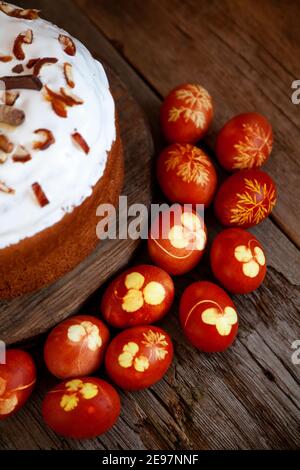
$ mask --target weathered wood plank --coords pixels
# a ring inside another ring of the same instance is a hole
[[[122,393],[122,413],[118,424],[107,434],[101,438],[80,443],[59,438],[41,425],[40,403],[45,392],[55,381],[45,370],[42,364],[39,369],[42,378],[33,398],[21,412],[9,421],[0,424],[0,448],[119,449],[198,449],[225,448],[229,449],[246,448],[297,448],[300,442],[299,417],[299,367],[291,362],[291,342],[300,337],[299,312],[299,269],[300,255],[296,248],[270,219],[253,230],[265,247],[267,254],[268,273],[264,285],[255,293],[234,298],[241,318],[239,336],[234,346],[225,354],[209,355],[198,353],[184,339],[177,320],[177,307],[179,298],[185,286],[198,279],[211,278],[208,262],[208,254],[194,271],[176,280],[176,303],[162,325],[173,337],[176,352],[174,364],[164,380],[149,390],[137,393]],[[152,122],[153,129],[157,131],[158,99],[110,44],[76,9],[71,10],[69,0],[60,0],[60,7],[46,0],[36,0],[35,5],[42,8],[50,19],[60,24],[81,38],[98,56],[102,57],[116,69],[137,97]],[[97,292],[84,311],[97,314],[101,292]],[[216,226],[210,210],[206,217],[211,240],[220,227]],[[137,23],[133,16],[129,30],[138,36],[142,19]],[[148,261],[144,244],[136,259],[136,263]],[[166,48],[164,43],[165,53],[174,58],[174,47]],[[199,3],[190,1],[191,14]],[[36,352],[37,360],[41,363],[41,346]],[[154,47],[151,53],[155,64],[156,58]],[[70,12],[69,17],[63,16],[62,11]],[[156,27],[168,30],[170,25]],[[145,1],[145,10],[152,2]],[[131,2],[127,2],[125,17]],[[29,6],[30,1],[25,1],[24,5]],[[102,12],[104,24],[106,13]],[[158,73],[168,74],[167,70]]]
[[[300,246],[300,228],[299,211],[300,189],[299,185],[300,169],[297,134],[300,128],[300,109],[291,102],[291,82],[300,76],[300,68],[298,58],[300,54],[300,35],[298,25],[295,19],[300,13],[300,5],[295,2],[288,2],[279,7],[277,2],[271,1],[235,0],[202,2],[173,0],[162,2],[158,0],[149,0],[145,2],[120,0],[114,1],[74,0],[118,49],[125,59],[129,61],[162,97],[173,87],[182,82],[197,81],[206,86],[214,98],[216,114],[212,128],[205,141],[213,148],[217,131],[233,115],[250,110],[256,110],[266,115],[271,121],[275,131],[275,146],[270,160],[264,168],[275,178],[279,191],[279,199],[273,216],[279,226]]]

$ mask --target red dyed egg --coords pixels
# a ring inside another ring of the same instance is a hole
[[[186,143],[194,143],[204,136],[213,118],[213,109],[212,100],[207,90],[198,84],[184,84],[173,89],[165,99],[162,105],[160,114],[162,130],[167,141],[171,142]]]
[[[244,230],[236,228],[231,228],[223,231],[214,239],[211,250],[211,265],[213,273],[219,282],[229,291],[233,293],[240,294],[248,293],[258,288],[263,281],[266,273],[266,259],[262,246],[253,234]]]
[[[83,439],[95,437],[104,433],[110,429],[115,423],[120,413],[120,399],[118,394],[112,386],[103,380],[93,377],[84,377],[62,382],[47,393],[42,405],[42,412],[44,420],[49,427],[55,432],[63,436],[79,439]]]
[[[194,211],[185,209],[178,204],[159,214],[151,227],[148,242],[148,248],[149,254],[153,262],[172,275],[177,275],[185,273],[194,268],[198,263],[203,255],[207,240],[207,234],[205,225],[203,219]]]
[[[151,386],[162,378],[171,364],[173,357],[173,346],[169,335],[163,330],[155,326],[141,326],[131,328],[120,333],[113,339],[108,348],[105,358],[105,363],[107,372],[111,379],[120,387],[127,390],[137,390],[146,388]]]
[[[101,320],[95,317],[86,315],[81,315],[72,317],[64,321],[55,327],[49,335],[46,341],[44,349],[44,356],[47,367],[52,374],[60,378],[67,378],[91,374],[97,370],[100,366],[110,337],[109,330]]]
[[[243,170],[229,177],[221,186],[215,199],[215,212],[217,217],[222,224],[226,226],[238,226],[244,228],[248,228],[258,224],[269,216],[276,202],[276,190],[275,183],[269,175],[262,171],[261,170]]]
[[[216,154],[220,164],[228,171],[236,171],[245,169],[258,168],[262,166],[266,161],[271,153],[273,142],[273,134],[271,125],[265,117],[258,113],[252,112],[238,115],[234,117],[226,123],[219,133],[217,138],[216,147]]]
[[[232,301],[225,291],[213,283],[204,281],[192,283],[184,292],[180,302],[180,322],[187,339],[197,348],[205,352],[218,352],[223,351],[231,345],[237,335],[238,325],[238,319],[236,310]]]
[[[199,148],[189,144],[180,144],[176,143],[166,148],[160,155],[157,164],[157,173],[158,181],[162,190],[168,199],[173,202],[196,204],[204,204],[206,208],[211,202],[216,189],[217,181],[217,177],[215,169],[209,157]]]
[[[114,279],[106,290],[103,297],[101,305],[101,311],[106,321],[113,326],[119,328],[126,328],[138,325],[150,324],[159,321],[168,311],[172,304],[174,296],[174,285],[170,276],[164,271],[156,266],[146,265],[140,265],[129,269]]]
[[[6,352],[6,364],[0,364],[0,421],[15,413],[23,406],[30,396],[33,390],[36,380],[36,370],[35,365],[30,355],[26,352],[15,349],[11,349]]]

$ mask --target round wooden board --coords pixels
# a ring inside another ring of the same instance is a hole
[[[121,240],[111,240],[101,241],[93,253],[71,272],[50,286],[32,294],[9,301],[0,302],[0,339],[8,345],[25,341],[45,332],[56,324],[77,311],[92,293],[111,276],[128,263],[139,242],[131,239]],[[119,117],[125,162],[125,180],[122,195],[128,196],[128,204],[139,203],[149,205],[151,198],[151,164],[153,152],[153,143],[150,131],[141,110],[124,85],[111,69],[106,67],[112,92],[114,96]]]

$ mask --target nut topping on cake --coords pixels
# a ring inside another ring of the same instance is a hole
[[[69,87],[74,88],[75,86],[74,80],[73,78],[73,74],[72,65],[69,63],[64,63],[64,72],[66,81]]]
[[[51,146],[54,142],[55,144],[55,139],[52,132],[50,130],[46,129],[37,129],[34,133],[40,136],[42,140],[34,142],[33,147],[34,149],[39,150],[45,150]]]
[[[9,194],[15,194],[15,190],[14,189],[7,186],[4,182],[0,181],[0,192],[1,192]]]
[[[0,150],[0,164],[4,164],[6,161],[8,157],[8,156],[5,152],[1,152]]]
[[[0,150],[7,154],[11,152],[12,152],[14,146],[13,145],[10,141],[6,135],[2,134],[0,134]]]
[[[53,110],[55,111],[58,116],[65,118],[67,117],[67,107],[71,107],[75,105],[80,105],[84,103],[82,99],[75,95],[71,93],[68,89],[64,88],[60,88],[60,93],[55,92],[45,85],[45,89],[47,93],[47,99],[51,102]]]
[[[74,94],[69,90],[66,88],[61,88],[60,91],[65,101],[68,106],[81,105],[85,102],[79,97]]]
[[[12,158],[14,162],[19,163],[25,163],[31,160],[31,156],[24,146],[20,145],[19,145],[16,150]]]
[[[4,97],[4,103],[9,106],[13,106],[16,102],[18,98],[20,95],[20,93],[15,91],[6,91]]]
[[[0,62],[6,63],[11,61],[13,58],[12,56],[8,55],[0,55]]]
[[[58,39],[60,43],[63,47],[65,53],[71,56],[74,56],[76,53],[76,47],[74,42],[70,37],[63,34],[60,34]]]
[[[90,152],[90,147],[80,133],[76,132],[72,134],[72,138],[73,142],[77,145],[87,154]]]
[[[34,59],[30,59],[27,64],[27,68],[30,69],[34,67],[36,63],[41,59],[37,58],[32,58]]]
[[[16,8],[4,2],[0,2],[0,11],[1,11],[9,16],[17,18],[20,18],[28,20],[34,20],[38,18],[39,18],[39,10],[33,9],[28,9]]]
[[[32,189],[40,206],[43,207],[49,204],[49,201],[42,188],[40,184],[36,182],[32,184]]]
[[[33,40],[33,33],[31,29],[28,29],[28,30],[18,35],[14,43],[13,50],[13,52],[15,56],[18,60],[24,60],[25,58],[25,54],[23,50],[23,45],[26,44],[32,44]]]
[[[24,122],[25,118],[25,113],[21,110],[10,106],[4,105],[0,105],[0,123],[2,123],[13,126],[18,126],[22,124]]]
[[[63,101],[54,99],[52,100],[51,101],[52,107],[54,111],[59,117],[63,118],[67,118],[67,109],[66,105]]]

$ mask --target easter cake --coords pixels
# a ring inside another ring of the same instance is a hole
[[[40,18],[37,10],[20,8],[0,1],[0,298],[8,299],[37,290],[53,282],[72,269],[90,253],[97,244],[96,226],[99,221],[95,211],[101,203],[116,203],[123,183],[123,162],[122,149],[114,103],[106,74],[101,64],[93,58],[84,45],[56,26]]]

